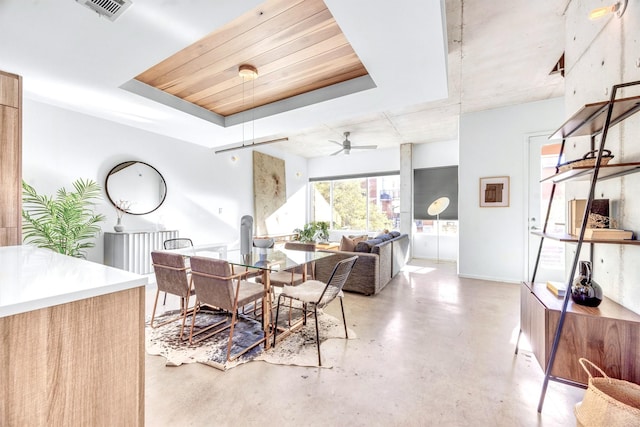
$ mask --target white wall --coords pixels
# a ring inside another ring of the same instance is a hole
[[[602,6],[598,1],[572,1],[567,9],[566,30],[566,86],[565,101],[566,119],[586,104],[609,100],[612,85],[640,80],[640,67],[637,63],[640,50],[640,39],[637,32],[640,27],[640,9],[637,2],[630,2],[623,16],[619,18],[613,15],[592,21],[585,19],[590,9]],[[640,314],[640,262],[640,247],[619,245],[595,245],[593,276],[595,281],[601,285],[606,296]],[[630,229],[640,236],[640,195],[637,190],[640,186],[640,174],[633,174],[597,183],[596,194],[598,198],[608,198],[616,208],[613,214],[619,228]],[[615,157],[610,163],[640,162],[640,114],[636,114],[612,128],[607,136],[606,145]],[[569,138],[567,146],[567,159],[579,158],[589,150],[589,137]],[[572,182],[566,185],[567,198],[587,198],[589,184]],[[618,92],[618,97],[640,96],[640,85]],[[575,244],[567,245],[567,254],[573,262]],[[588,245],[583,245],[581,259],[589,259]]]
[[[524,164],[526,135],[556,129],[562,124],[564,116],[563,99],[558,98],[527,104],[461,115],[460,124],[459,203],[459,276],[513,282],[524,280],[526,221],[525,187],[526,179]],[[510,206],[501,208],[479,208],[479,177],[510,176]]]
[[[363,174],[375,172],[398,171],[400,167],[400,159],[399,148],[386,149],[364,150],[360,153],[353,149],[350,155],[342,155],[321,157],[313,158],[308,160],[308,174],[309,178],[327,177],[343,175]]]
[[[153,213],[142,216],[125,215],[123,222],[128,230],[154,229],[158,226],[179,230],[181,236],[192,238],[196,244],[225,241],[238,241],[240,216],[253,214],[253,182],[252,151],[248,149],[218,155],[203,147],[30,100],[25,98],[23,122],[23,179],[42,194],[54,194],[60,186],[72,190],[71,183],[78,178],[92,179],[104,187],[105,176],[114,165],[126,160],[140,160],[150,164],[160,171],[167,183],[167,196],[164,204]],[[290,232],[304,223],[307,179],[306,159],[279,152],[271,147],[265,146],[260,151],[285,160],[288,204],[281,216],[287,221],[287,230],[273,230],[273,233]],[[112,231],[116,220],[116,211],[105,196],[97,211],[107,215],[107,221],[102,224],[103,231]],[[87,255],[89,260],[103,262],[103,239],[101,235]],[[232,154],[239,158],[235,163],[231,161]]]
[[[458,257],[458,248],[459,242],[458,235],[454,235],[431,233],[415,233],[415,223],[412,235],[412,256],[416,258],[437,259],[451,261],[457,261]],[[428,168],[458,165],[459,159],[459,148],[457,139],[452,141],[446,141],[422,144],[415,144],[413,147],[413,156],[412,161],[414,169]]]

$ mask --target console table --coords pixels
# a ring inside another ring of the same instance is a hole
[[[163,231],[138,231],[116,232],[104,232],[104,264],[110,266],[140,274],[149,274],[153,272],[151,256],[151,251],[163,249],[163,241],[179,237],[179,232],[175,230],[165,230]]]
[[[588,376],[578,362],[578,357],[585,357],[600,367],[614,378],[640,383],[640,370],[636,363],[640,358],[640,315],[636,314],[605,297],[600,306],[596,308],[581,306],[570,301],[567,309],[564,330],[557,350],[556,361],[550,374],[558,378],[585,385],[588,383]],[[531,349],[542,369],[546,371],[555,333],[560,316],[563,300],[558,298],[549,291],[544,283],[521,283],[521,331],[528,339]]]
[[[0,338],[0,357],[4,366],[0,370],[0,426],[49,426],[58,425],[89,426],[93,425],[144,426],[144,317],[146,277],[27,245],[0,247]]]

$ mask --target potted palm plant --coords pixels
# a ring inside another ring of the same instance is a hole
[[[106,219],[104,215],[94,213],[95,202],[101,198],[100,193],[101,188],[95,181],[79,179],[72,183],[75,190],[70,192],[63,187],[58,190],[56,196],[39,195],[35,189],[23,181],[23,208],[22,212],[24,241],[42,248],[47,248],[66,255],[81,258],[86,258],[85,250],[95,246],[93,240],[101,230],[98,224]]]

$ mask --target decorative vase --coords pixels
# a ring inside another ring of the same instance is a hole
[[[119,216],[117,219],[117,223],[118,224],[114,225],[114,230],[117,232],[122,232],[124,229],[124,227],[121,222],[121,218]]]
[[[579,276],[574,281],[571,288],[571,297],[575,303],[591,307],[597,307],[602,302],[603,296],[603,292],[601,286],[592,280],[592,267],[590,261],[580,261],[579,268]]]

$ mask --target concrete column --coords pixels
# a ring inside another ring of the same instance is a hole
[[[400,232],[408,234],[411,241],[409,259],[413,255],[411,250],[413,239],[412,233],[413,211],[413,171],[412,160],[413,144],[407,143],[400,146],[400,204],[401,208],[400,213]]]

